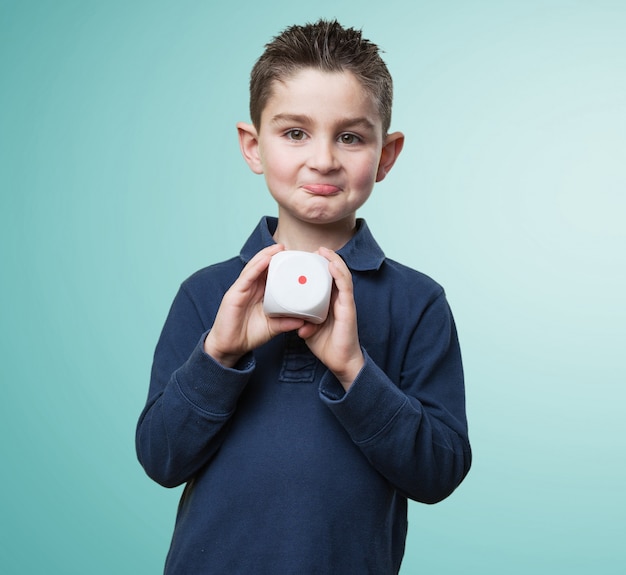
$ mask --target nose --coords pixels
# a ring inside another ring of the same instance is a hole
[[[327,173],[336,170],[339,165],[335,147],[335,142],[324,139],[318,139],[310,148],[310,153],[307,164],[310,168],[322,173]]]

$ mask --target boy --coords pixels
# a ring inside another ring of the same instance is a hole
[[[323,20],[312,25],[290,27],[268,45],[251,73],[251,124],[237,124],[241,150],[251,170],[263,176],[278,205],[278,218],[263,218],[237,257],[199,271],[183,283],[175,299],[156,348],[148,401],[137,426],[137,455],[150,477],[166,487],[185,483],[165,573],[301,575],[306,574],[398,574],[407,532],[407,498],[431,504],[448,496],[468,473],[471,457],[465,413],[462,366],[455,328],[442,288],[425,276],[386,258],[356,211],[391,169],[405,141],[401,132],[390,133],[392,80],[374,44],[362,38],[360,32]],[[270,257],[284,249],[317,252],[328,260],[334,286],[328,318],[320,326],[295,318],[269,318],[261,308]]]

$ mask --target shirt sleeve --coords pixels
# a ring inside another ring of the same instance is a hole
[[[405,355],[400,381],[395,383],[377,366],[364,349],[366,363],[349,390],[345,392],[331,372],[325,374],[320,384],[321,397],[374,467],[408,498],[425,503],[436,503],[451,494],[461,482],[469,470],[471,462],[471,452],[466,423],[464,380],[458,339],[452,315],[443,293],[426,309],[412,335]]]
[[[204,352],[203,343],[207,334],[192,300],[182,287],[172,305],[155,351],[147,403],[139,419],[136,432],[136,448],[139,461],[152,479],[167,487],[174,487],[185,482],[207,463],[220,446],[228,422],[235,409],[237,401],[255,367],[254,357],[249,353],[232,369],[224,367]]]

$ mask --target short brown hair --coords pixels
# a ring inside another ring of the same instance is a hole
[[[253,124],[259,129],[263,110],[271,96],[273,83],[288,78],[304,68],[312,68],[327,72],[337,72],[348,71],[354,74],[364,88],[376,100],[382,123],[383,135],[387,134],[390,126],[393,91],[392,79],[387,67],[379,54],[379,49],[377,45],[362,37],[361,31],[353,28],[344,28],[336,21],[320,20],[314,24],[296,25],[287,28],[265,46],[265,50],[253,67],[250,79],[250,113]]]

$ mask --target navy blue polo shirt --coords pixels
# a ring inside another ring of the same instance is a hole
[[[338,252],[352,272],[360,341],[367,362],[347,393],[328,369],[314,356],[295,332],[281,335],[243,357],[234,369],[225,368],[203,352],[203,343],[224,294],[253,255],[272,243],[277,220],[263,217],[237,257],[201,270],[183,282],[173,303],[156,348],[148,399],[137,426],[137,454],[148,475],[166,487],[184,484],[165,573],[268,574],[395,574],[400,570],[407,530],[407,498],[426,503],[441,501],[458,486],[470,468],[471,454],[466,422],[463,371],[455,324],[442,287],[426,276],[386,257],[362,219],[353,238]]]

